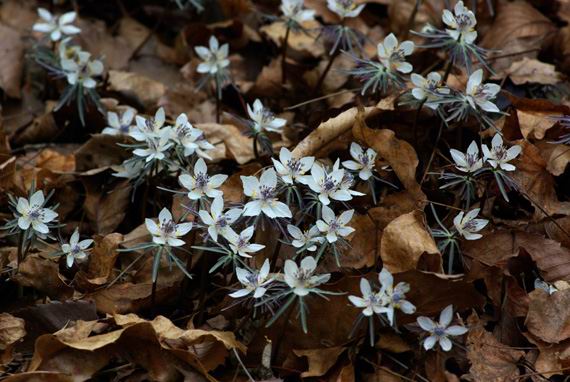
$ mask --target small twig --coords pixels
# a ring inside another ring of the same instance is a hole
[[[287,80],[286,61],[287,52],[288,48],[288,43],[290,32],[290,25],[288,22],[287,25],[285,36],[283,41],[282,54],[281,67],[282,65],[282,72],[281,85],[285,85]]]
[[[438,145],[441,138],[444,124],[443,120],[440,124],[437,136],[427,165],[423,175],[421,179],[420,186],[423,184],[427,176],[433,160],[434,159],[437,148]]]
[[[339,55],[339,50],[337,49],[330,58],[328,63],[323,72],[322,72],[312,93],[315,94],[317,93],[323,84],[326,77],[326,76],[332,67],[333,64],[336,59]]]
[[[361,89],[359,88],[355,88],[351,89],[346,89],[342,90],[315,98],[296,104],[295,105],[284,108],[284,110],[292,110],[308,104],[322,100],[336,96],[342,94],[356,91]]]

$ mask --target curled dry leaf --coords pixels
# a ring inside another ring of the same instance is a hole
[[[541,289],[537,289],[529,294],[530,300],[528,313],[525,323],[529,332],[534,336],[545,342],[553,344],[559,343],[570,338],[570,289],[562,290],[554,293],[550,295]]]
[[[301,350],[293,350],[294,354],[299,357],[306,357],[308,362],[309,369],[301,373],[301,378],[316,377],[322,376],[327,373],[336,362],[338,358],[345,349],[345,347],[337,346],[337,347],[313,349]]]
[[[538,234],[519,231],[497,231],[486,235],[485,240],[469,241],[465,241],[462,248],[464,255],[481,263],[488,266],[497,266],[504,269],[509,258],[518,256],[521,250],[529,254],[536,263],[538,268],[541,272],[542,277],[549,282],[553,282],[557,280],[570,280],[570,249],[561,246],[560,243],[546,238]]]
[[[520,374],[518,362],[525,354],[523,351],[514,349],[498,341],[492,333],[486,331],[483,324],[474,312],[469,318],[467,323],[469,328],[467,338],[468,358],[471,363],[470,372],[471,377],[476,381],[501,382],[509,382],[517,378]]]
[[[353,127],[358,111],[358,107],[353,107],[330,119],[322,123],[296,146],[293,151],[293,155],[296,157],[310,156],[315,154],[334,141],[339,136],[349,131]],[[373,107],[368,107],[364,109],[364,118],[380,112],[380,109]]]
[[[491,28],[487,30],[480,44],[483,48],[495,50],[488,54],[492,62],[494,71],[504,76],[510,74],[505,70],[511,67],[513,61],[519,61],[523,57],[536,58],[539,50],[547,37],[551,37],[556,30],[552,22],[529,3],[530,2],[519,1],[514,2],[501,2],[497,8],[497,15],[493,22]],[[492,57],[499,56],[512,55],[507,57],[495,60]]]
[[[554,176],[558,176],[562,175],[565,171],[569,161],[570,161],[570,146],[563,144],[554,144],[550,142],[541,141],[536,144],[540,151],[541,155],[546,162],[546,170]]]
[[[36,254],[32,254],[27,256],[20,265],[18,273],[12,278],[19,284],[28,287],[32,287],[45,294],[55,299],[63,300],[69,298],[73,295],[73,288],[69,286],[64,282],[63,278],[59,273],[59,268],[58,263],[52,260],[44,258]]]
[[[24,48],[22,36],[19,31],[0,22],[0,34],[2,38],[0,42],[0,87],[9,97],[16,98],[20,98],[20,83],[22,75],[22,71],[24,66]]]
[[[254,158],[253,147],[253,139],[244,135],[236,126],[227,124],[206,123],[202,123],[195,126],[205,132],[205,135],[209,142],[215,145],[219,145],[222,142],[225,147],[225,155],[221,158],[217,159],[234,159],[240,164],[246,163]]]
[[[403,272],[416,269],[423,254],[426,253],[429,257],[425,259],[427,270],[438,272],[442,271],[441,266],[441,256],[431,234],[427,231],[420,212],[415,211],[399,216],[387,225],[382,234],[380,245],[380,253],[385,268],[394,273]]]
[[[109,71],[108,88],[111,91],[116,91],[120,93],[125,97],[130,98],[135,100],[146,108],[151,109],[155,107],[160,99],[166,92],[166,86],[162,83],[140,74],[132,72],[118,71],[113,70]]]
[[[97,237],[95,240],[95,245],[90,253],[88,269],[85,273],[81,271],[76,275],[76,279],[79,278],[91,286],[99,286],[108,282],[113,270],[114,265],[118,254],[117,250],[119,245],[123,240],[123,235],[118,233],[112,233],[102,237]]]
[[[306,58],[321,58],[324,54],[324,49],[321,40],[316,39],[320,25],[317,21],[310,21],[302,23],[306,31],[290,31],[290,34],[288,38],[288,57],[300,60]],[[284,23],[279,21],[263,26],[260,29],[261,33],[264,34],[278,46],[282,46],[286,32],[286,27]]]
[[[245,347],[235,339],[234,333],[193,329],[186,330],[176,327],[169,319],[159,315],[152,321],[147,321],[131,314],[126,316],[116,315],[112,319],[119,328],[102,334],[92,333],[97,327],[97,322],[77,322],[75,326],[64,329],[56,333],[44,335],[37,339],[34,355],[29,368],[30,371],[48,371],[63,372],[77,377],[82,376],[81,380],[88,379],[93,373],[106,365],[114,358],[123,358],[125,354],[129,354],[133,361],[146,369],[151,380],[164,381],[180,378],[182,370],[196,370],[210,380],[215,380],[207,373],[217,366],[231,348],[245,352]]]
[[[394,171],[406,189],[416,193],[421,194],[420,187],[416,180],[416,170],[419,163],[416,152],[410,144],[403,140],[396,138],[395,132],[391,130],[385,129],[378,130],[369,128],[365,121],[366,115],[360,112],[355,116],[356,120],[352,129],[353,135],[355,139],[364,143],[375,150],[380,158],[384,159]]]
[[[562,81],[561,73],[557,72],[554,65],[541,62],[536,59],[531,59],[525,56],[522,60],[513,62],[506,72],[515,85],[521,85],[531,83],[546,85],[554,85]],[[495,79],[502,78],[498,76],[494,76]]]
[[[113,190],[109,191],[99,189],[100,183],[96,182],[89,178],[83,178],[83,184],[85,185],[86,195],[83,207],[87,218],[90,221],[93,231],[102,235],[108,234],[114,231],[124,219],[127,208],[131,200],[131,193],[132,187],[129,181],[120,182]]]
[[[20,341],[26,334],[25,323],[23,319],[15,317],[8,313],[0,313],[0,371],[2,370],[2,366],[12,361],[13,353],[13,349],[16,343]]]
[[[555,181],[553,177],[546,169],[547,163],[542,157],[538,148],[529,142],[525,140],[521,141],[513,142],[522,146],[522,154],[513,162],[517,169],[512,176],[518,187],[518,190],[532,203],[535,210],[533,217],[533,221],[539,221],[545,218],[545,214],[552,215],[570,215],[570,202],[563,202],[559,201],[555,188]]]

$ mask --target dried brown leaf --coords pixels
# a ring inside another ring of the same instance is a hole
[[[428,269],[436,272],[441,271],[441,256],[435,243],[431,235],[426,229],[421,212],[411,212],[400,216],[395,219],[387,225],[383,232],[380,247],[380,253],[384,265],[390,272],[395,273],[416,269],[421,258],[424,253],[431,255],[427,265]]]
[[[138,73],[122,71],[109,70],[108,89],[111,91],[116,91],[128,98],[133,98],[147,109],[155,108],[160,98],[166,93],[166,86],[160,82]]]
[[[16,29],[0,23],[0,34],[2,37],[0,41],[0,87],[9,97],[16,98],[20,98],[20,83],[23,69],[24,59],[24,48],[21,34]]]
[[[537,289],[529,294],[530,300],[528,313],[525,323],[528,331],[534,336],[548,343],[559,343],[570,338],[570,289],[563,290],[556,292],[551,295],[541,289]]]
[[[470,369],[470,373],[474,381],[503,382],[509,382],[517,378],[520,374],[518,365],[518,361],[526,354],[523,351],[510,348],[510,347],[499,342],[492,333],[485,331],[483,324],[474,313],[468,318],[469,333],[468,331],[467,342],[468,351],[467,356],[471,364]]]
[[[293,350],[294,354],[299,357],[306,357],[308,362],[309,368],[308,370],[301,373],[301,378],[316,377],[322,376],[327,373],[336,362],[341,353],[346,349],[340,346],[338,347],[298,350]]]

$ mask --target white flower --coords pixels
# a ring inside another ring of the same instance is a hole
[[[258,216],[262,211],[268,218],[291,218],[292,214],[288,206],[278,200],[276,196],[277,177],[275,169],[271,168],[263,172],[259,180],[254,176],[240,176],[243,184],[244,194],[252,199],[244,207],[244,216]]]
[[[87,257],[87,250],[94,241],[90,239],[79,241],[80,236],[78,230],[76,229],[70,238],[69,243],[65,243],[61,245],[62,252],[66,255],[66,264],[70,269],[75,261],[75,260],[80,261]]]
[[[515,145],[507,149],[503,144],[502,134],[498,133],[493,137],[490,150],[486,145],[482,145],[482,149],[485,161],[486,161],[494,168],[500,168],[506,171],[512,171],[516,170],[516,167],[508,162],[517,157],[522,152],[522,147],[518,145]]]
[[[136,113],[136,110],[130,107],[128,107],[122,114],[120,118],[118,114],[114,112],[107,112],[107,122],[109,126],[104,128],[102,131],[103,134],[114,135],[128,135],[134,123],[132,123]]]
[[[217,174],[210,177],[207,172],[207,167],[204,159],[200,158],[195,162],[194,169],[193,168],[194,176],[187,174],[180,175],[178,179],[181,185],[189,191],[187,195],[190,200],[198,200],[205,196],[212,198],[223,195],[223,191],[216,189],[221,186],[228,177],[226,174]]]
[[[223,214],[224,201],[221,195],[214,198],[210,208],[210,214],[206,211],[202,210],[199,211],[199,215],[203,223],[207,226],[208,233],[213,240],[217,242],[218,238],[218,234],[226,238],[231,237],[232,234],[236,235],[231,226],[239,217],[242,213],[242,209],[236,208],[230,209]]]
[[[439,342],[440,346],[443,351],[449,351],[452,347],[452,343],[448,336],[459,336],[465,334],[468,330],[468,328],[461,326],[449,326],[453,318],[453,306],[449,305],[440,313],[439,322],[435,322],[429,318],[424,316],[417,317],[417,322],[422,329],[430,333],[430,336],[425,339],[423,345],[426,350],[432,349],[437,342]]]
[[[184,147],[184,156],[189,156],[195,153],[202,158],[211,159],[207,152],[215,147],[211,143],[206,140],[204,132],[198,128],[193,127],[191,123],[189,122],[186,114],[183,113],[178,116],[174,127],[173,138],[176,142]]]
[[[21,197],[18,200],[16,208],[18,220],[18,225],[20,229],[25,230],[29,229],[31,225],[33,230],[41,234],[46,234],[50,231],[46,224],[51,222],[57,218],[58,214],[50,209],[43,207],[45,200],[42,190],[38,190],[31,196],[29,200]]]
[[[304,0],[282,0],[280,8],[286,19],[290,20],[298,24],[300,24],[306,21],[314,20],[315,11],[308,9],[303,9],[304,4]]]
[[[360,283],[360,289],[363,297],[353,296],[353,295],[347,297],[353,305],[359,308],[363,308],[362,315],[369,317],[375,314],[379,314],[384,312],[385,308],[384,308],[380,293],[374,293],[372,289],[368,280],[364,278],[361,278]]]
[[[60,41],[58,49],[59,57],[60,61],[69,60],[79,60],[79,53],[83,51],[80,46],[74,45],[68,46],[68,43],[71,41],[72,37],[68,37]]]
[[[234,253],[240,256],[247,258],[251,258],[250,253],[253,253],[265,248],[265,245],[256,244],[252,244],[249,242],[253,236],[255,227],[251,226],[242,231],[239,235],[232,231],[227,233],[230,248]]]
[[[365,195],[364,193],[354,190],[350,189],[355,185],[354,176],[348,171],[344,171],[343,177],[339,185],[339,189],[347,192],[352,196],[360,196]],[[333,168],[333,170],[338,170],[340,167],[340,161],[337,159]]]
[[[91,54],[88,52],[82,51],[77,53],[77,57],[74,59],[65,59],[61,61],[61,66],[66,75],[67,80],[70,85],[81,85],[86,88],[91,89],[95,88],[97,86],[97,82],[93,77],[99,76],[103,73],[104,69],[103,63],[99,60],[91,59]]]
[[[417,308],[412,303],[406,300],[406,293],[410,291],[410,287],[408,283],[402,282],[398,283],[394,288],[394,282],[392,274],[387,269],[383,268],[379,275],[379,279],[381,286],[380,294],[384,305],[383,313],[386,313],[388,320],[392,326],[394,322],[394,312],[396,308],[407,314],[413,314]]]
[[[117,166],[112,166],[112,170],[117,171],[112,175],[116,177],[131,179],[137,178],[140,174],[144,167],[144,163],[140,161],[126,160],[121,165]]]
[[[483,111],[499,113],[500,111],[496,105],[492,102],[490,100],[494,99],[501,89],[499,85],[490,83],[488,84],[482,84],[483,69],[478,69],[470,75],[466,88],[465,98],[469,104],[473,109],[477,109],[478,105]]]
[[[146,148],[140,148],[133,150],[133,154],[140,157],[145,158],[146,162],[150,162],[154,160],[162,161],[166,158],[165,152],[172,146],[172,142],[169,141],[168,133],[164,131],[164,133],[157,137],[149,137],[146,141]]]
[[[321,233],[325,234],[326,238],[329,243],[333,243],[338,240],[338,236],[345,237],[356,231],[351,227],[345,225],[351,220],[354,213],[354,210],[345,211],[337,217],[332,209],[325,205],[322,208],[322,220],[317,220],[316,225]]]
[[[157,244],[175,247],[181,246],[185,244],[185,242],[178,238],[187,234],[192,228],[192,222],[178,224],[173,221],[172,214],[167,208],[163,208],[159,214],[158,219],[158,225],[153,219],[145,219],[145,223],[147,230],[151,233],[153,242]]]
[[[129,135],[133,138],[138,141],[144,141],[150,138],[154,138],[164,134],[163,127],[166,120],[164,108],[160,107],[156,112],[154,117],[149,118],[145,118],[139,115],[135,116],[136,124],[136,128],[131,131]]]
[[[287,121],[282,118],[277,118],[269,109],[265,108],[259,99],[256,99],[253,104],[253,109],[248,103],[247,108],[248,114],[250,118],[253,122],[253,128],[256,132],[260,132],[264,130],[279,133],[285,125]]]
[[[434,110],[438,108],[440,104],[433,102],[439,99],[439,95],[446,95],[450,93],[450,89],[442,85],[441,75],[437,72],[430,72],[426,78],[416,73],[412,73],[410,79],[415,86],[412,90],[412,94],[414,98],[421,101],[425,101],[426,106]]]
[[[534,286],[535,290],[537,289],[541,289],[548,293],[550,296],[559,290],[554,286],[544,281],[539,278],[536,278],[534,282]]]
[[[314,157],[305,157],[297,159],[293,157],[291,151],[284,147],[282,147],[279,154],[279,160],[272,158],[276,171],[283,181],[288,184],[294,184],[294,182],[304,183],[305,179],[304,174],[311,169],[314,162]]]
[[[52,41],[59,41],[64,36],[77,34],[81,32],[79,28],[71,24],[75,20],[77,15],[76,12],[71,12],[65,13],[58,17],[53,15],[47,10],[43,8],[38,8],[38,14],[41,20],[33,25],[33,31],[49,34]]]
[[[329,205],[331,198],[338,201],[346,201],[352,199],[352,194],[347,190],[340,187],[342,181],[345,175],[345,171],[342,169],[335,168],[328,174],[323,167],[319,163],[314,163],[311,169],[311,175],[303,176],[303,183],[307,185],[313,191],[318,194],[318,198],[323,205]]]
[[[354,0],[327,0],[327,5],[330,10],[335,13],[342,18],[349,17],[357,17],[361,12],[365,6],[365,4],[357,5]]]
[[[478,146],[475,141],[472,141],[467,150],[465,154],[455,149],[450,149],[450,153],[455,163],[455,167],[460,171],[468,173],[472,173],[482,168],[483,164],[482,158],[480,156],[479,150]]]
[[[355,171],[359,171],[359,177],[363,180],[368,180],[372,176],[372,172],[375,166],[375,161],[377,154],[372,148],[368,148],[365,153],[361,146],[354,142],[350,146],[350,153],[352,157],[355,161],[349,160],[342,162],[342,165],[347,169]]]
[[[315,275],[313,274],[317,266],[316,260],[312,257],[309,256],[302,259],[299,268],[293,260],[286,260],[284,266],[284,279],[286,283],[293,291],[297,295],[302,297],[308,295],[311,291],[315,287],[326,282],[330,279],[330,274]]]
[[[270,264],[268,259],[266,259],[263,264],[260,270],[251,272],[249,270],[238,267],[236,267],[236,276],[244,288],[229,294],[230,297],[234,298],[238,298],[246,296],[253,292],[253,298],[257,299],[263,296],[267,290],[265,287],[274,280],[268,277],[269,276]]]
[[[197,46],[194,48],[197,55],[204,61],[200,63],[197,68],[197,72],[206,74],[214,75],[221,71],[225,68],[229,66],[230,62],[228,58],[229,52],[229,44],[224,44],[220,47],[217,39],[215,36],[211,36],[209,40],[209,47]]]
[[[466,214],[462,211],[455,217],[453,221],[456,231],[467,240],[476,240],[480,239],[483,235],[476,233],[481,230],[488,224],[488,220],[484,219],[476,219],[481,209],[477,208],[470,211]]]
[[[377,45],[377,51],[380,62],[387,68],[396,70],[402,73],[410,73],[413,69],[412,65],[406,61],[406,56],[411,55],[415,47],[413,41],[405,41],[399,44],[397,39],[393,33],[391,33],[385,37],[384,42]]]
[[[309,251],[315,251],[318,243],[322,243],[324,239],[320,236],[319,231],[317,226],[312,226],[309,230],[304,232],[296,226],[290,224],[286,226],[289,233],[293,239],[291,244],[296,248],[305,248]]]
[[[455,15],[450,11],[446,9],[443,12],[442,19],[444,23],[452,29],[446,29],[447,33],[456,41],[463,42],[470,44],[474,42],[477,37],[477,33],[474,29],[477,22],[474,13],[464,6],[463,1],[458,1],[454,8]]]

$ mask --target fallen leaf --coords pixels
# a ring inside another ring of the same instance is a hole
[[[100,184],[96,182],[97,178],[90,181],[89,178],[83,178],[83,183],[86,190],[86,194],[83,207],[87,217],[91,224],[94,232],[103,235],[109,234],[115,230],[123,220],[126,214],[127,208],[131,201],[131,195],[132,187],[128,180],[123,181],[117,184],[115,188],[109,191],[105,189],[100,189]]]
[[[544,63],[535,59],[531,59],[525,56],[522,60],[513,62],[506,72],[515,85],[521,85],[531,83],[535,83],[545,85],[554,85],[562,81],[562,77],[560,73],[556,71],[555,66],[550,64]],[[495,76],[492,78],[500,78],[502,77]]]
[[[15,317],[8,313],[0,313],[0,371],[2,366],[7,364],[13,360],[13,351],[15,344],[21,340],[26,335],[25,322],[23,319]]]
[[[332,347],[330,348],[311,349],[301,350],[293,350],[294,354],[299,357],[306,357],[308,361],[309,369],[301,373],[301,378],[316,377],[322,376],[328,372],[332,366],[336,363],[339,356],[346,349],[343,347]]]
[[[23,69],[24,59],[24,47],[21,34],[16,30],[4,24],[0,24],[0,34],[2,37],[0,45],[0,87],[9,97],[16,98],[20,98],[20,83]]]
[[[206,137],[211,144],[216,144],[222,141],[226,149],[226,154],[225,158],[234,159],[240,164],[246,163],[254,158],[253,145],[253,139],[244,135],[236,126],[227,124],[205,123],[194,125],[203,131],[204,131]]]
[[[517,378],[520,374],[518,363],[525,355],[523,351],[514,349],[501,343],[489,332],[485,330],[483,324],[474,312],[469,318],[467,322],[469,329],[467,337],[467,356],[471,364],[470,369],[471,378],[476,381],[501,382],[509,382]]]
[[[487,234],[484,240],[470,241],[466,241],[462,248],[465,256],[478,261],[488,266],[498,266],[503,269],[508,259],[519,255],[521,249],[530,255],[532,259],[536,262],[541,274],[547,282],[552,282],[559,280],[563,280],[570,281],[570,249],[561,246],[559,242],[548,239],[543,236],[533,233],[518,231],[508,231],[502,230]]]
[[[32,287],[49,296],[60,300],[64,300],[71,297],[73,293],[73,288],[69,286],[64,282],[62,277],[59,273],[59,268],[58,263],[51,260],[43,258],[36,254],[32,254],[27,256],[21,263],[19,267],[18,272],[13,278],[17,283],[23,286]]]
[[[162,83],[141,74],[130,72],[111,70],[109,71],[108,88],[111,91],[116,91],[125,97],[134,99],[146,108],[151,109],[157,106],[159,99],[166,93],[166,86]]]
[[[437,272],[441,270],[441,256],[435,243],[430,233],[426,230],[421,212],[411,212],[400,216],[395,219],[387,225],[382,234],[380,245],[380,254],[385,268],[393,273],[405,272],[406,271],[416,269],[421,258],[424,253],[431,255],[428,264],[428,270]]]
[[[542,289],[536,289],[529,294],[530,300],[528,313],[525,322],[528,331],[534,336],[545,342],[556,344],[570,338],[570,289],[562,290],[554,293],[550,295]]]

